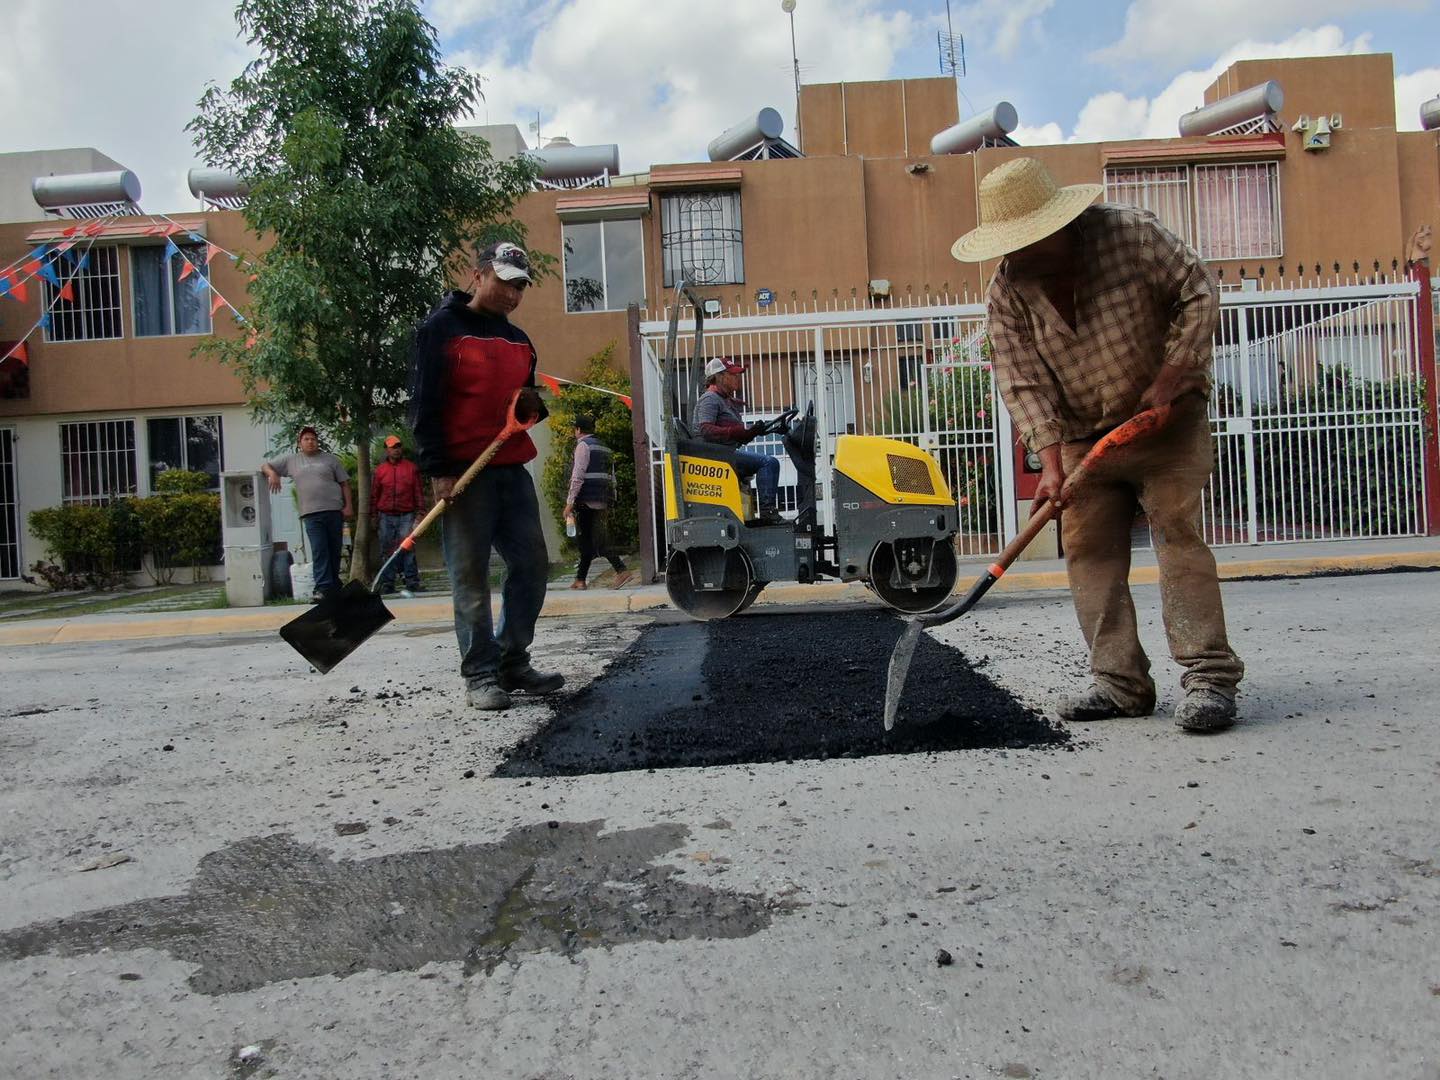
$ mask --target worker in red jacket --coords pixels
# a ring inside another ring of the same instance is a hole
[[[386,455],[375,469],[372,481],[372,520],[378,521],[382,558],[386,560],[413,529],[416,514],[424,509],[423,486],[420,471],[416,463],[406,458],[402,440],[393,434],[385,439]],[[397,569],[403,576],[406,588],[411,591],[423,591],[413,549],[402,552],[396,562],[388,565],[379,586],[382,593],[393,591]]]

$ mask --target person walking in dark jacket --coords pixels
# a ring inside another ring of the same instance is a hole
[[[534,483],[523,465],[537,455],[528,433],[510,437],[491,461],[451,503],[441,520],[443,549],[453,588],[455,627],[469,706],[492,711],[510,707],[512,693],[547,694],[563,687],[563,675],[534,670],[529,660],[535,625],[545,597],[549,566]],[[518,245],[501,242],[476,251],[469,291],[453,291],[417,328],[412,359],[410,421],[415,434],[420,468],[431,477],[434,497],[451,501],[454,482],[503,429],[511,396],[520,391],[519,416],[523,419],[547,415],[535,387],[536,353],[526,333],[508,320],[531,283],[529,259]],[[506,567],[499,622],[492,625],[489,574],[491,548],[498,552]]]
[[[613,453],[595,434],[594,417],[580,413],[575,419],[574,431],[576,440],[571,476],[564,513],[567,524],[574,522],[580,555],[571,589],[586,590],[589,568],[597,554],[607,558],[615,573],[613,588],[622,588],[633,576],[609,543],[608,514],[615,495],[615,484],[612,465]]]
[[[418,465],[406,458],[402,440],[392,433],[385,441],[385,458],[374,469],[371,494],[372,517],[378,524],[382,561],[387,560],[413,528],[416,514],[424,508],[423,485]],[[398,568],[408,591],[423,591],[414,550],[405,550],[385,571],[385,575],[378,584],[382,594],[393,589]]]

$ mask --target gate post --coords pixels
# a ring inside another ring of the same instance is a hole
[[[655,514],[653,500],[652,454],[647,426],[647,409],[644,362],[638,305],[632,302],[627,308],[627,330],[632,407],[632,450],[636,473],[637,509],[637,530],[640,549],[641,580],[646,583],[655,581],[657,574],[657,559],[655,547]]]
[[[1420,286],[1416,302],[1415,328],[1420,373],[1425,385],[1425,415],[1422,426],[1423,431],[1426,522],[1426,534],[1432,536],[1440,535],[1440,426],[1437,422],[1437,373],[1432,283],[1428,258],[1407,263],[1407,275]]]

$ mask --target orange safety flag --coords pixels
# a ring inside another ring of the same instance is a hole
[[[562,396],[562,392],[560,384],[556,377],[542,373],[537,373],[539,378],[546,387],[557,397]]]
[[[79,229],[79,225],[72,225],[63,230],[62,231],[62,235],[67,237],[74,236]]]
[[[210,310],[213,317],[220,307],[226,303],[225,299],[217,291],[213,297]]]
[[[28,301],[28,287],[25,281],[21,280],[14,280],[12,277],[12,283],[9,295],[13,296],[20,302],[24,303]]]
[[[60,289],[58,295],[58,299],[67,301],[74,302],[75,298],[73,287],[73,282],[67,280]]]
[[[178,277],[178,281],[183,281],[193,272],[194,268],[193,264],[187,259]]]
[[[101,233],[105,230],[105,226],[102,222],[96,221],[86,225],[82,231],[87,236],[95,236]]]
[[[39,274],[42,265],[40,261],[32,259],[23,264],[22,268],[25,273],[32,276]]]
[[[206,265],[208,266],[219,249],[212,243],[207,243],[206,254]]]
[[[621,401],[626,405],[627,409],[631,409],[633,412],[633,406],[632,397],[625,395],[618,395]]]

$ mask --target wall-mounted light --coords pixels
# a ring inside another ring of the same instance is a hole
[[[704,299],[702,306],[704,314],[708,317],[717,317],[721,314],[722,308],[721,302],[717,299]]]

